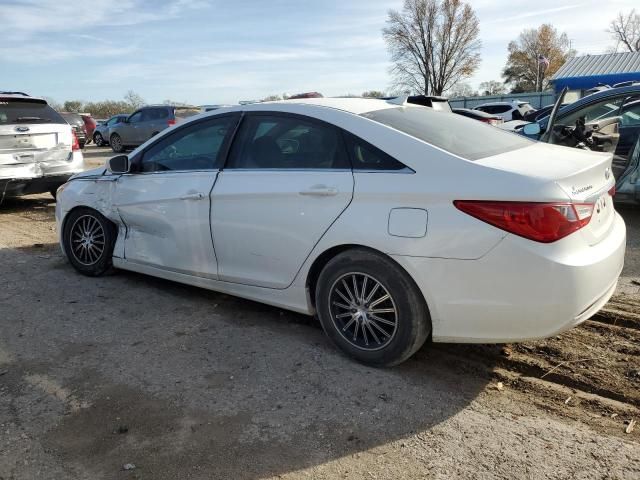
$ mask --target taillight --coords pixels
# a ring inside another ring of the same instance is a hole
[[[542,243],[551,243],[567,236],[586,226],[590,222],[594,208],[594,204],[586,203],[542,203],[520,202],[482,201],[464,201],[458,200],[453,203],[458,209],[480,220],[513,234]]]
[[[72,134],[72,151],[79,151],[80,149],[78,138],[74,130],[73,129],[71,130]]]
[[[611,197],[614,197],[616,193],[616,186],[614,185],[608,192]]]
[[[167,124],[169,125],[167,126],[171,126],[176,124],[176,120],[174,119],[170,119],[171,120],[168,120]]]

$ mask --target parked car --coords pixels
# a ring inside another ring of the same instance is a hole
[[[640,184],[636,181],[640,172],[631,154],[640,136],[640,84],[635,84],[630,86],[605,89],[585,97],[558,110],[554,128],[573,127],[578,122],[588,123],[613,117],[620,117],[619,128],[619,137],[613,161],[612,172],[616,180],[616,201],[621,203],[640,204]],[[550,140],[544,136],[548,128],[549,116],[537,122],[539,126],[539,133],[527,135],[534,140]],[[522,123],[515,131],[526,135],[525,129],[526,124]]]
[[[84,169],[84,161],[75,133],[66,121],[42,99],[17,92],[0,92],[0,205],[5,197],[50,192],[55,197],[57,188],[68,180],[71,175],[80,172]]]
[[[555,104],[551,104],[541,108],[537,110],[532,110],[528,112],[523,116],[522,120],[526,122],[533,122],[538,121],[548,116],[553,108]],[[565,103],[561,105],[561,109],[562,108],[569,104]]]
[[[75,133],[79,143],[81,149],[84,149],[87,141],[87,136],[85,122],[79,114],[70,112],[59,112],[60,116],[72,127]]]
[[[142,144],[163,130],[184,120],[189,117],[200,113],[199,107],[185,106],[159,105],[153,105],[140,108],[121,122],[109,127],[109,142],[114,152],[119,153],[124,151],[129,148],[136,147]]]
[[[499,125],[503,123],[502,117],[495,115],[489,114],[485,112],[479,110],[475,110],[463,108],[455,108],[451,110],[457,114],[464,116],[492,125]]]
[[[624,221],[614,210],[610,194],[614,179],[607,176],[612,156],[538,143],[485,124],[420,106],[369,99],[347,98],[304,100],[254,104],[210,112],[161,133],[129,154],[112,157],[107,166],[75,176],[60,192],[56,215],[62,247],[71,264],[84,275],[99,276],[114,266],[231,294],[307,314],[317,313],[326,333],[341,350],[363,362],[379,366],[394,365],[408,358],[431,336],[435,342],[506,342],[553,336],[588,319],[610,299],[623,265],[626,237]]]
[[[513,101],[511,102],[498,102],[486,103],[473,108],[475,110],[479,110],[494,115],[498,115],[506,122],[513,120],[520,120],[529,112],[536,110],[528,102],[518,101]]]
[[[87,141],[88,144],[93,138],[93,134],[97,125],[96,121],[92,117],[89,113],[79,113],[85,125],[85,129]]]
[[[382,100],[402,104],[407,103],[429,107],[437,111],[452,112],[452,109],[446,97],[426,95],[417,95],[413,96],[387,97],[380,98]]]
[[[110,136],[110,128],[115,125],[124,121],[130,114],[117,114],[102,123],[97,125],[92,137],[95,145],[99,147],[103,146],[108,144],[108,140]]]

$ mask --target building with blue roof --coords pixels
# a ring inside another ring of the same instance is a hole
[[[587,55],[575,57],[567,61],[551,78],[551,82],[557,95],[567,86],[570,92],[570,96],[580,98],[586,91],[599,85],[607,85],[612,86],[619,83],[631,81],[640,81],[640,52],[626,52],[598,55]]]

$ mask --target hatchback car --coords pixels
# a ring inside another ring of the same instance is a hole
[[[119,153],[129,148],[136,147],[140,145],[163,130],[171,126],[181,122],[187,118],[200,113],[199,107],[163,105],[156,105],[154,106],[146,106],[136,111],[121,122],[114,125],[109,128],[109,142],[114,152]]]
[[[74,174],[84,170],[84,161],[77,137],[70,126],[44,99],[32,97],[23,93],[0,92],[0,205],[5,197],[50,192],[54,197],[58,187],[63,184]]]
[[[611,156],[543,144],[461,116],[400,102],[362,99],[311,99],[239,106],[202,114],[153,138],[131,153],[110,158],[107,166],[77,175],[61,189],[56,214],[60,243],[71,264],[81,273],[97,277],[116,267],[240,296],[306,314],[317,314],[326,333],[339,348],[360,361],[375,365],[394,365],[408,358],[430,337],[436,342],[506,342],[551,336],[583,322],[601,308],[613,294],[624,261],[626,226],[611,204]]]
[[[482,111],[490,114],[499,116],[506,122],[513,120],[520,120],[527,114],[535,110],[528,102],[516,101],[511,102],[498,102],[486,103],[473,108],[476,110]]]
[[[102,123],[97,125],[93,134],[93,140],[95,145],[99,147],[109,144],[108,143],[110,128],[119,123],[123,122],[129,115],[127,114],[119,114],[113,116],[107,120]]]

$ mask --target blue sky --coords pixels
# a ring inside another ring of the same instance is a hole
[[[390,86],[388,55],[381,34],[389,8],[401,8],[403,0],[274,0],[268,1],[238,0],[234,2],[215,0],[93,0],[85,4],[58,0],[0,0],[0,11],[5,27],[0,37],[0,89],[19,90],[61,101],[75,98],[84,100],[121,99],[128,90],[135,90],[151,103],[169,99],[197,104],[230,103],[275,94],[319,91],[326,95],[359,94],[368,89],[388,90]],[[638,0],[599,0],[564,2],[543,0],[511,1],[471,0],[480,21],[483,63],[469,83],[475,87],[482,81],[498,79],[505,62],[507,45],[521,30],[549,22],[567,33],[579,53],[602,53],[612,44],[605,30],[618,11],[629,11]]]

